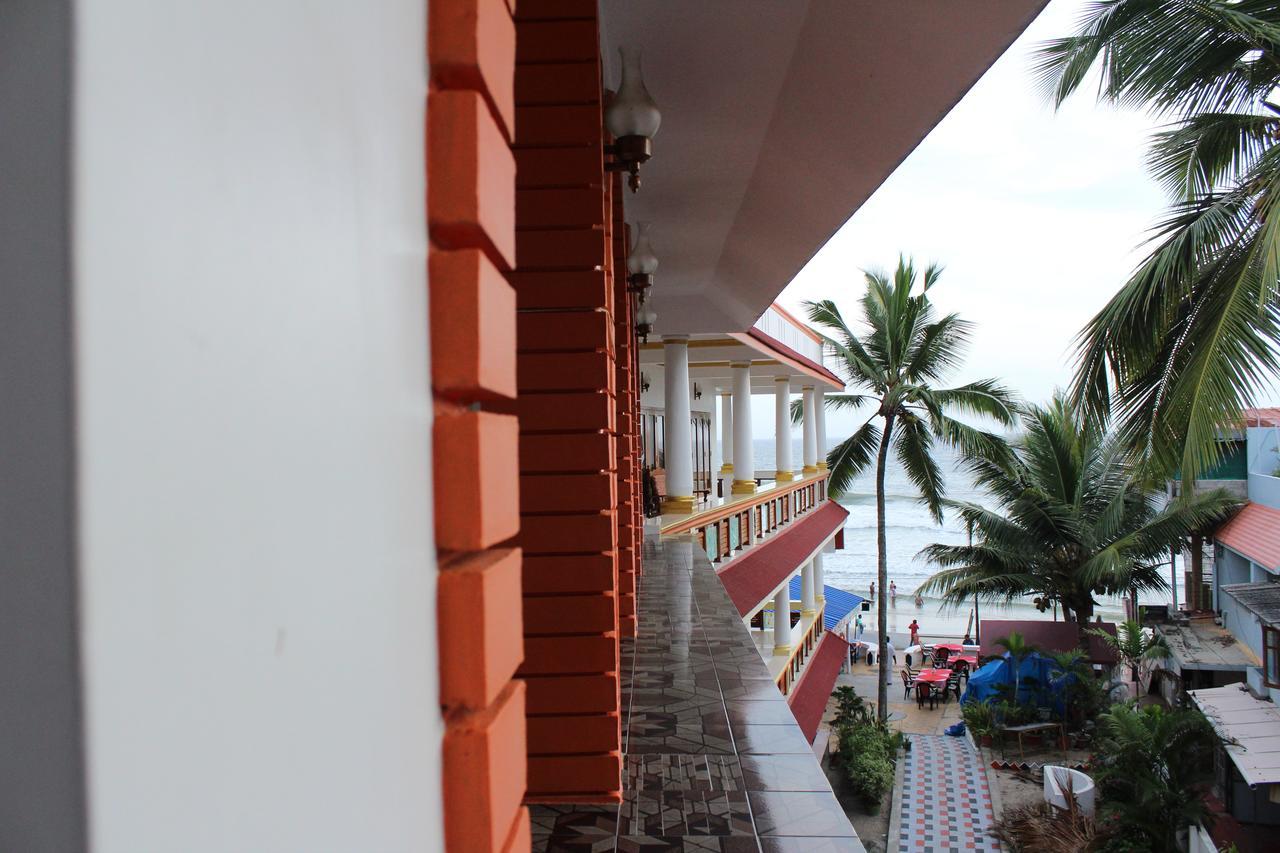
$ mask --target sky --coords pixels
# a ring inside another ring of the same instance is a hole
[[[834,298],[848,317],[857,315],[856,300],[864,290],[861,269],[893,269],[900,252],[914,257],[920,267],[933,260],[946,268],[931,296],[940,312],[956,312],[975,324],[969,356],[949,384],[996,376],[1026,400],[1043,401],[1070,381],[1074,336],[1122,284],[1144,254],[1142,246],[1168,200],[1145,166],[1146,145],[1161,122],[1151,116],[1096,103],[1093,90],[1081,90],[1057,112],[1038,88],[1032,67],[1037,44],[1073,32],[1084,0],[1055,0],[785,289],[778,301],[790,310],[811,299]],[[866,418],[832,411],[827,432],[834,443]]]

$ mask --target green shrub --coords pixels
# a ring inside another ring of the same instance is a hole
[[[994,736],[995,730],[995,719],[993,707],[986,702],[978,701],[972,701],[966,704],[962,705],[961,714],[967,728],[973,737],[977,738]]]

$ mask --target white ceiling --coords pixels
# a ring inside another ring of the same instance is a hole
[[[628,221],[653,221],[652,241],[660,260],[654,297],[658,333],[726,332],[747,330],[811,257],[861,205],[1030,22],[1047,0],[609,0],[601,0],[605,84],[614,89],[620,76],[616,45],[637,46],[642,49],[645,83],[664,114],[651,161],[643,167],[640,193],[625,198]]]

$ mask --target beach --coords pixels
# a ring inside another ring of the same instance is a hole
[[[907,636],[907,627],[914,618],[920,622],[924,639],[961,638],[971,617],[972,603],[959,607],[948,606],[935,597],[926,596],[922,607],[914,605],[915,590],[938,569],[919,556],[922,549],[933,543],[964,544],[968,536],[954,513],[945,514],[942,526],[935,523],[896,458],[890,456],[885,477],[888,578],[897,585],[897,601],[889,601],[888,628],[895,642]],[[875,487],[874,469],[867,469],[838,501],[850,512],[844,529],[844,548],[824,557],[825,583],[866,598],[877,573]],[[936,446],[934,454],[944,474],[948,498],[983,505],[989,503],[947,446]],[[979,612],[985,618],[1053,621],[1054,611],[1039,612],[1028,598],[1008,603],[981,603]],[[774,469],[774,439],[758,439],[754,442],[755,462],[759,470]],[[1123,620],[1123,604],[1117,598],[1099,598],[1097,612],[1106,621]],[[863,615],[867,633],[873,636],[876,630],[876,605]],[[1142,603],[1168,603],[1171,595],[1167,592],[1139,596]],[[795,441],[794,459],[802,459],[799,440]],[[1179,581],[1178,601],[1184,600],[1184,592]],[[844,436],[830,436],[833,444]]]

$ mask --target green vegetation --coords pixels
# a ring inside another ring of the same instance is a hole
[[[1113,636],[1104,630],[1097,628],[1088,628],[1088,633],[1099,638],[1114,651],[1121,665],[1130,670],[1133,681],[1137,681],[1147,668],[1156,661],[1169,657],[1170,651],[1164,638],[1153,632],[1145,632],[1140,624],[1134,620],[1126,620],[1117,627],[1117,634]]]
[[[902,735],[891,730],[877,719],[872,711],[856,693],[852,687],[842,686],[833,693],[837,700],[837,713],[832,723],[837,747],[834,758],[843,769],[851,787],[863,800],[870,814],[877,813],[882,799],[894,782],[894,758],[898,749],[903,743]]]
[[[1157,511],[1159,494],[1141,483],[1139,470],[1119,437],[1083,417],[1061,396],[1045,408],[1029,405],[1022,414],[1024,434],[1011,452],[973,453],[968,462],[976,483],[995,504],[991,509],[972,502],[946,501],[976,533],[973,545],[930,545],[921,553],[943,568],[922,585],[925,591],[940,593],[948,603],[959,604],[973,598],[1009,601],[1032,594],[1060,605],[1067,621],[1087,622],[1093,617],[1097,594],[1112,595],[1168,588],[1158,568],[1171,543],[1217,524],[1234,513],[1239,503],[1224,491],[1201,492]]]
[[[1098,849],[1110,851],[1126,850],[1177,851],[1176,832],[1205,818],[1207,810],[1202,797],[1214,778],[1214,751],[1221,743],[1208,720],[1197,710],[1167,710],[1154,706],[1137,710],[1122,704],[1101,715],[1093,774],[1102,798],[1102,825],[1115,843]]]
[[[941,276],[941,268],[932,264],[920,274],[909,259],[901,258],[892,277],[878,271],[865,273],[866,290],[860,301],[866,332],[855,334],[832,300],[806,303],[810,320],[824,332],[824,349],[838,359],[844,380],[859,393],[826,396],[827,407],[852,409],[867,403],[876,406],[870,419],[828,453],[829,493],[836,498],[876,459],[878,588],[888,590],[884,482],[887,456],[892,449],[935,518],[941,520],[945,491],[941,471],[931,452],[935,440],[945,442],[967,455],[979,453],[988,458],[1001,458],[1006,448],[1000,438],[951,418],[949,410],[988,418],[1009,426],[1015,420],[1011,393],[993,379],[948,389],[934,387],[938,379],[960,363],[972,326],[954,314],[938,317],[927,294]],[[878,717],[887,720],[890,667],[885,652],[886,633],[880,632]],[[886,595],[878,600],[878,625],[887,625]]]
[[[967,729],[975,740],[994,737],[996,729],[996,723],[993,706],[987,702],[971,701],[961,706],[961,715]]]
[[[1178,468],[1189,483],[1221,457],[1220,427],[1238,422],[1259,386],[1277,370],[1280,338],[1280,115],[1271,98],[1280,84],[1280,5],[1270,0],[1113,0],[1090,3],[1076,35],[1051,41],[1041,52],[1039,72],[1057,105],[1100,74],[1099,99],[1149,111],[1171,121],[1154,139],[1149,158],[1152,173],[1166,184],[1172,206],[1166,219],[1155,227],[1152,250],[1123,287],[1081,332],[1078,371],[1073,391],[1091,420],[1116,419],[1120,439],[1161,474]]]

